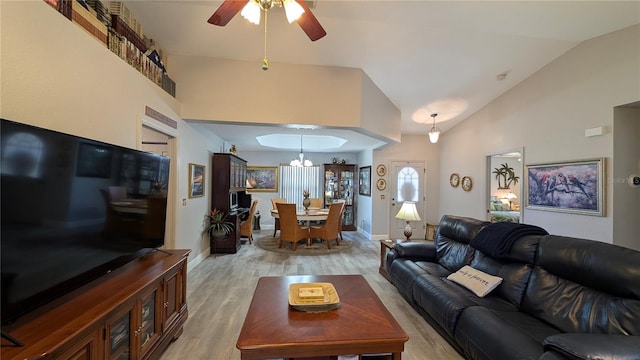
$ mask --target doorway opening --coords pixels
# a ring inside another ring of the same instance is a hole
[[[485,203],[487,216],[487,220],[493,222],[514,222],[518,223],[523,222],[522,202],[523,190],[523,171],[524,165],[523,154],[523,150],[516,150],[487,156],[486,160],[487,170],[486,168],[487,180],[486,199]]]
[[[143,118],[140,128],[139,139],[140,149],[152,153],[171,158],[169,172],[169,187],[167,190],[167,209],[165,231],[165,247],[171,249],[176,249],[176,201],[178,184],[177,169],[178,165],[177,148],[177,131],[170,129],[165,129],[164,126],[158,125],[155,120],[147,120]]]

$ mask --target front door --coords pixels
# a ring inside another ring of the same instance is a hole
[[[426,222],[424,187],[425,177],[425,167],[424,162],[397,161],[391,163],[390,186],[390,210],[389,214],[390,218],[389,222],[390,226],[390,238],[395,239],[405,238],[403,234],[404,228],[406,224],[404,220],[395,218],[404,201],[410,201],[415,202],[421,221],[414,221],[410,222],[413,232],[412,239],[424,239],[425,233],[424,223]]]

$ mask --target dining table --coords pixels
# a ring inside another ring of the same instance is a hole
[[[323,221],[328,219],[329,210],[320,208],[315,209],[309,208],[309,210],[300,209],[296,211],[297,219],[299,221],[305,221],[308,227],[311,221]],[[271,216],[275,218],[279,218],[278,210],[274,209],[271,209]]]

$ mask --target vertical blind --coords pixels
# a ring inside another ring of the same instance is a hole
[[[301,209],[303,198],[303,191],[308,189],[311,198],[319,198],[321,193],[320,184],[320,171],[319,166],[303,167],[295,167],[287,165],[280,165],[280,187],[279,192],[281,197],[286,199],[287,202],[292,203],[296,203]]]

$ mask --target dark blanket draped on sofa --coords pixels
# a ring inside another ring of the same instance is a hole
[[[476,237],[471,240],[470,245],[488,255],[495,257],[500,257],[509,252],[514,242],[522,236],[531,235],[548,235],[547,231],[537,226],[525,224],[505,222],[489,224],[480,230]]]

